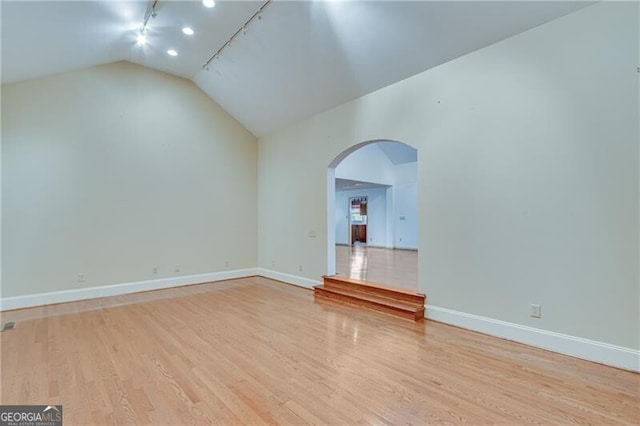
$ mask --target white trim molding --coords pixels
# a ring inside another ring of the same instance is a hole
[[[322,284],[322,282],[318,280],[314,280],[290,274],[275,271],[262,268],[257,268],[256,274],[264,277],[309,289],[313,289],[314,286]]]
[[[624,369],[640,372],[640,351],[638,350],[526,326],[431,305],[426,305],[425,318],[494,336],[550,350],[556,352]],[[78,289],[67,290],[12,297],[0,298],[0,311],[17,309],[97,298],[211,282],[248,277],[257,275],[305,288],[311,289],[321,281],[261,268],[245,269],[142,281]]]
[[[217,272],[185,276],[165,278],[86,288],[66,290],[20,296],[0,298],[0,311],[10,310],[90,299],[113,296],[146,291],[163,289],[217,281],[241,278],[257,275],[256,267],[238,270]]]
[[[640,372],[640,350],[633,349],[559,333],[535,328],[444,308],[426,304],[425,317],[428,319],[506,339],[545,349],[579,358],[633,371]]]

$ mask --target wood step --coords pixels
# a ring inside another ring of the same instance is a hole
[[[314,294],[316,298],[334,301],[338,301],[391,314],[416,321],[424,319],[424,304],[422,306],[375,295],[371,294],[347,289],[337,288],[328,288],[321,285],[314,287]]]
[[[414,320],[420,320],[424,318],[425,295],[409,290],[354,279],[340,276],[323,276],[324,285],[314,286],[314,294],[320,299],[339,301],[388,313]]]
[[[424,294],[407,289],[397,288],[381,284],[334,275],[330,276],[323,276],[325,288],[335,288],[348,289],[379,296],[390,298],[394,300],[405,301],[424,306],[426,298]]]

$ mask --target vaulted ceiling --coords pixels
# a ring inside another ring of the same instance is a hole
[[[255,135],[262,136],[320,112],[589,5],[582,1],[347,1],[273,1],[242,31],[243,26],[265,2],[220,0],[213,8],[205,8],[200,1],[158,1],[148,24],[147,44],[141,46],[136,43],[139,27],[154,2],[105,0],[87,1],[1,1],[2,45],[2,83],[10,83],[121,60],[126,60],[192,80]],[[206,70],[202,65],[239,30],[238,34]],[[182,33],[183,26],[190,26],[196,33],[190,36]],[[167,49],[175,49],[177,57],[167,55]]]

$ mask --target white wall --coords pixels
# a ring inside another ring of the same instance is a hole
[[[398,164],[394,166],[394,184],[393,189],[394,193],[393,240],[393,245],[395,248],[418,249],[418,228],[419,224],[418,209],[417,164],[417,162]]]
[[[370,144],[362,147],[350,154],[339,163],[335,171],[335,177],[340,178],[387,185],[392,185],[395,180],[393,165],[381,149],[375,144]]]
[[[417,230],[418,226],[417,207],[417,184],[403,184],[394,186],[395,207],[394,216],[394,240],[393,244],[395,248],[417,249],[418,245],[418,235]]]
[[[366,140],[382,139],[402,141],[419,148],[419,249],[420,289],[427,294],[431,305],[511,323],[636,349],[640,348],[638,272],[638,6],[634,3],[600,3],[463,57],[316,116],[259,140],[259,265],[283,273],[318,279],[327,268],[326,166],[347,147]],[[542,319],[529,318],[529,303],[540,303],[544,309]],[[302,274],[294,266],[299,263],[306,265]]]
[[[394,185],[417,184],[418,177],[417,162],[410,162],[408,163],[398,164],[393,166]]]
[[[121,62],[2,87],[2,297],[8,297],[242,268],[256,267],[256,182],[257,150],[255,138],[191,82],[125,62]],[[85,274],[85,282],[77,282],[77,273]],[[157,276],[151,273],[154,266],[159,267]]]
[[[365,189],[336,191],[336,244],[350,244],[349,213],[349,208],[350,198],[355,197],[368,197],[368,202],[367,211],[368,215],[367,238],[367,244],[373,246],[392,247],[392,241],[387,241],[387,187],[378,187]]]

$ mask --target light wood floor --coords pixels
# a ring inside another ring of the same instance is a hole
[[[266,424],[346,424],[537,423],[639,424],[640,375],[428,321],[416,323],[373,312],[314,302],[312,292],[262,278],[250,278],[77,303],[3,313],[3,321],[17,320],[17,329],[1,333],[1,404],[63,404],[65,424]]]
[[[362,246],[354,246],[336,245],[336,272],[341,275],[360,280],[375,282],[392,286],[414,290],[418,290],[418,252],[410,250],[399,250]]]

